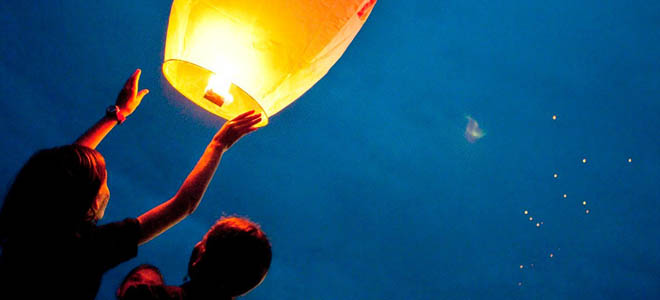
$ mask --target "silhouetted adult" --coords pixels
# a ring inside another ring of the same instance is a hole
[[[270,242],[258,225],[244,218],[229,217],[220,219],[206,234],[193,250],[188,267],[188,274],[189,280],[180,286],[166,286],[157,268],[149,265],[142,265],[132,270],[117,291],[117,299],[122,300],[189,300],[212,299],[223,300],[234,299],[247,293],[260,284],[264,279],[269,269],[272,255]]]
[[[54,296],[69,299],[93,299],[97,292],[102,275],[106,271],[136,255],[138,245],[146,243],[183,219],[195,210],[215,172],[224,152],[245,134],[257,129],[253,127],[260,121],[260,116],[249,111],[225,123],[209,144],[195,167],[172,198],[136,218],[131,218],[97,227],[96,222],[103,217],[110,195],[107,183],[107,174],[103,157],[95,148],[114,126],[121,122],[135,110],[149,90],[138,91],[139,68],[128,80],[119,94],[115,105],[108,108],[104,117],[86,132],[74,144],[39,151],[31,157],[18,173],[5,198],[0,215],[0,298],[6,299],[10,296],[16,299],[49,299]]]

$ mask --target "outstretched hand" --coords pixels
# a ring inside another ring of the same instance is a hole
[[[121,113],[125,116],[132,114],[141,102],[143,98],[149,91],[148,89],[144,89],[138,92],[138,82],[141,74],[141,70],[137,69],[127,81],[117,97],[116,104],[119,108]]]
[[[221,147],[225,150],[229,149],[235,142],[245,135],[258,129],[255,125],[262,121],[261,113],[254,113],[254,109],[240,115],[226,122],[214,137],[214,141],[220,144]]]

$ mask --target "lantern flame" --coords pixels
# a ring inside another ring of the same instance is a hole
[[[205,90],[204,98],[220,106],[227,105],[232,103],[234,99],[233,95],[230,93],[231,83],[230,81],[222,77],[215,74],[212,74],[209,78],[207,86]]]

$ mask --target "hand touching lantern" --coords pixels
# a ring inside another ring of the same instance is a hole
[[[225,150],[229,148],[243,136],[258,129],[254,125],[258,124],[261,120],[261,114],[256,113],[252,110],[244,113],[226,122],[213,138],[213,141]]]

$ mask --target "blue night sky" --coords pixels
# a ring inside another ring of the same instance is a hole
[[[346,53],[322,80],[297,101],[272,118],[270,124],[240,141],[225,155],[201,205],[193,215],[139,250],[139,256],[106,273],[97,299],[114,299],[114,291],[128,270],[144,262],[160,266],[168,284],[181,284],[192,247],[220,215],[239,214],[259,222],[271,239],[275,258],[265,282],[244,299],[660,299],[660,100],[660,1],[496,1],[462,0],[434,1],[380,1]],[[102,116],[134,69],[143,68],[140,87],[152,90],[135,113],[123,125],[116,128],[98,148],[107,160],[111,198],[103,223],[137,216],[173,196],[223,121],[183,98],[169,85],[160,72],[170,1],[0,1],[0,92],[2,96],[0,190],[3,195],[17,171],[35,150],[70,143]],[[468,143],[463,135],[469,114],[487,134],[475,143]]]

